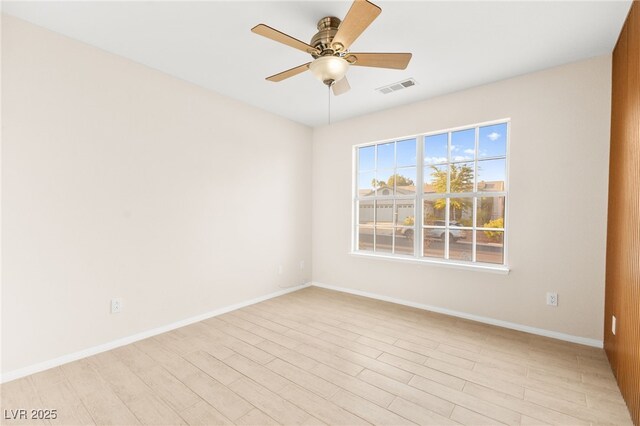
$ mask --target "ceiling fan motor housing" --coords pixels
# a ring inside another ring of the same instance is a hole
[[[324,17],[318,21],[317,27],[318,31],[311,40],[310,45],[317,49],[320,52],[311,54],[316,58],[321,56],[334,55],[341,50],[340,48],[336,49],[336,46],[332,46],[332,42],[337,32],[341,22],[340,18],[332,17]]]

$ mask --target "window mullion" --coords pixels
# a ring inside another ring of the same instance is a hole
[[[450,189],[450,181],[451,159],[451,140],[452,136],[451,132],[448,133],[447,148],[447,158],[448,162],[446,163],[447,171],[446,194],[450,194],[451,190]]]
[[[393,195],[392,205],[391,220],[391,237],[392,235],[391,253],[395,254],[396,235],[397,223],[397,201],[396,201],[398,182],[398,165],[397,146],[398,144],[396,140],[393,145],[394,149],[394,160],[392,177],[393,181],[392,195]]]
[[[392,202],[392,210],[391,214],[392,220],[391,225],[392,229],[391,230],[392,239],[391,254],[395,254],[396,235],[397,221],[397,201],[394,199]]]
[[[472,261],[476,263],[476,242],[477,244],[476,235],[476,227],[477,197],[474,197],[472,202],[473,206],[472,223]]]
[[[376,252],[377,250],[377,244],[376,246],[377,240],[376,241],[377,236],[377,218],[378,202],[376,199],[373,203],[373,251]]]
[[[474,146],[475,150],[474,163],[474,175],[473,192],[475,193],[477,192],[478,182],[478,165],[479,143],[479,127],[475,127],[475,137]]]
[[[445,248],[445,254],[444,252],[445,259],[449,260],[449,218],[450,202],[450,198],[447,198],[445,202],[445,236],[444,240]]]
[[[414,234],[415,238],[414,245],[414,256],[419,258],[423,256],[423,204],[424,180],[424,136],[420,136],[416,141],[417,145],[416,162],[416,190],[415,203]]]
[[[377,217],[378,201],[374,199],[373,204],[373,252],[377,252]],[[378,146],[376,143],[374,151],[374,180],[377,182],[378,174]],[[374,196],[377,197],[378,193],[377,187],[377,183],[374,186]]]
[[[360,229],[359,210],[360,199],[359,192],[359,149],[355,149],[353,157],[354,161],[353,165],[354,169],[353,177],[354,185],[355,186],[353,190],[354,197],[354,201],[352,201],[352,219],[355,225],[352,230],[352,251],[355,251],[359,249],[359,227]]]
[[[476,233],[477,217],[477,197],[474,195],[472,199],[472,222],[472,262],[476,262],[477,257],[477,237]],[[473,191],[475,195],[478,191],[478,175],[479,139],[479,127],[475,127],[475,144],[474,173],[474,180]]]

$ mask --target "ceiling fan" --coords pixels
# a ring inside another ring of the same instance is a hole
[[[265,78],[269,81],[279,82],[309,70],[321,81],[332,88],[334,95],[341,95],[349,90],[350,86],[345,75],[350,66],[357,66],[399,69],[405,69],[412,57],[412,53],[355,53],[348,51],[351,45],[377,17],[381,12],[381,8],[366,0],[355,0],[343,21],[335,17],[329,16],[319,20],[317,26],[318,31],[308,44],[264,24],[259,24],[250,30],[255,33],[310,54],[315,60]]]

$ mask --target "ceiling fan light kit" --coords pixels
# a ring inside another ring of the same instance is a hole
[[[333,85],[336,82],[342,80],[348,70],[349,64],[344,58],[337,56],[321,56],[309,64],[309,69],[316,78],[325,84],[329,86]]]
[[[303,42],[264,24],[260,24],[252,28],[252,32],[297,49],[309,54],[313,57],[313,61],[271,76],[266,78],[268,81],[279,82],[308,70],[320,81],[332,88],[334,95],[339,95],[347,92],[350,88],[346,75],[350,65],[357,66],[399,69],[405,69],[411,58],[411,53],[350,53],[349,47],[377,17],[381,12],[381,8],[366,0],[355,0],[343,21],[335,17],[325,17],[320,20],[317,25],[318,32],[312,37],[310,44]]]

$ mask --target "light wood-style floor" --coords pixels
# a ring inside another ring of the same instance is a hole
[[[397,425],[414,424],[527,425],[542,424],[565,425],[609,424],[628,425],[632,423],[602,350],[535,336],[342,293],[312,287],[2,385],[2,410],[22,408],[58,409],[57,424],[182,424],[199,425],[234,424],[247,425],[306,424],[352,425],[366,424]]]

